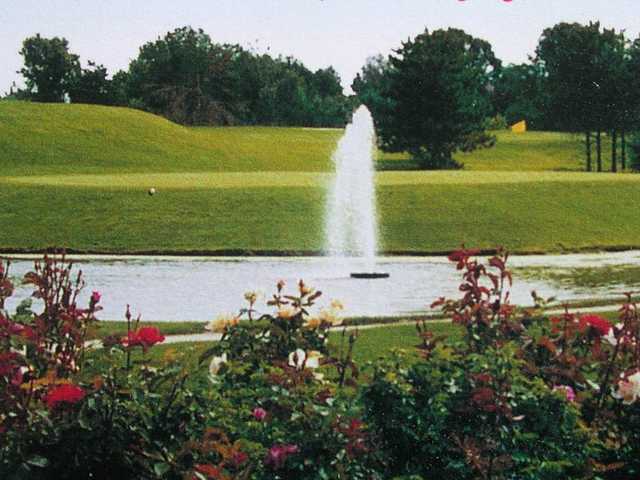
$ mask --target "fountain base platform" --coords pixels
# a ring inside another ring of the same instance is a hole
[[[389,273],[371,272],[361,272],[363,273],[357,272],[359,273],[351,273],[350,276],[351,278],[362,279],[372,279],[389,278]]]

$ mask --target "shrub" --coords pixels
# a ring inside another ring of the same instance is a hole
[[[14,318],[10,318],[4,307],[7,298],[13,294],[14,288],[9,278],[9,262],[0,262],[0,388],[0,398],[3,408],[0,412],[0,433],[4,438],[0,449],[3,469],[7,462],[24,461],[24,466],[43,463],[38,456],[32,458],[20,451],[22,439],[31,436],[47,436],[49,429],[48,419],[42,412],[48,409],[57,414],[65,414],[74,410],[85,394],[83,389],[73,383],[72,376],[80,371],[84,360],[84,342],[88,326],[95,321],[95,314],[99,309],[100,294],[96,291],[92,294],[87,308],[81,308],[77,303],[77,297],[84,284],[80,273],[73,278],[70,266],[55,258],[45,257],[43,261],[35,262],[35,270],[25,275],[24,282],[34,287],[33,297],[41,301],[41,314],[30,311],[30,302],[23,303]],[[10,460],[7,451],[17,457]]]
[[[143,364],[131,369],[130,351],[139,346],[146,349],[164,338],[157,332],[145,328],[130,332],[126,340],[111,348],[111,360],[118,362],[88,381],[85,372],[90,371],[92,360],[86,358],[85,340],[88,327],[96,321],[95,314],[99,310],[100,294],[93,291],[87,308],[81,308],[76,301],[84,285],[82,274],[72,275],[72,265],[62,257],[45,257],[23,280],[34,287],[33,297],[41,301],[40,314],[32,311],[29,304],[23,304],[13,318],[2,308],[14,289],[9,279],[9,263],[0,263],[0,356],[3,360],[0,370],[0,437],[0,478],[150,478],[167,468],[183,444],[196,432],[200,433],[203,408],[198,407],[197,399],[185,386],[185,377],[176,367],[156,371]]]
[[[161,369],[150,365],[149,351],[165,339],[159,330],[142,325],[126,308],[127,334],[106,339],[100,352],[86,352],[86,332],[99,310],[100,294],[95,291],[85,309],[76,302],[84,283],[63,258],[44,258],[26,278],[43,307],[35,311],[25,302],[10,316],[3,306],[14,291],[6,263],[0,263],[0,478],[68,478],[265,479],[330,478],[369,479],[389,478],[524,479],[579,478],[618,479],[637,478],[640,466],[640,315],[629,294],[615,325],[595,314],[577,315],[567,311],[549,319],[541,308],[548,302],[533,295],[537,306],[522,310],[510,304],[511,275],[507,267],[508,255],[500,251],[485,264],[476,259],[477,251],[462,249],[449,256],[462,276],[460,299],[438,299],[434,304],[465,330],[461,340],[442,339],[430,332],[427,320],[417,323],[416,357],[386,357],[368,368],[365,383],[352,357],[358,331],[343,330],[339,348],[328,348],[329,330],[341,324],[339,302],[313,316],[319,292],[300,281],[294,293],[286,293],[282,282],[268,303],[274,313],[258,313],[256,293],[246,293],[247,306],[235,316],[221,317],[209,326],[223,336],[200,357],[203,370],[208,363],[208,380],[167,359]]]
[[[449,256],[463,273],[462,298],[458,300],[441,299],[434,303],[466,329],[462,342],[445,344],[435,341],[423,324],[418,328],[422,341],[423,360],[406,369],[403,365],[407,362],[382,363],[377,366],[372,383],[364,388],[365,419],[383,442],[389,475],[414,474],[430,478],[529,478],[533,479],[581,478],[589,456],[590,433],[581,426],[579,408],[567,399],[566,393],[553,388],[539,376],[532,375],[536,366],[528,361],[523,352],[525,326],[513,316],[514,308],[509,303],[508,288],[512,278],[506,268],[507,254],[497,254],[486,266],[473,259],[474,251],[462,250]]]

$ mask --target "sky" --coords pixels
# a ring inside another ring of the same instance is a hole
[[[141,46],[175,28],[187,25],[204,29],[217,43],[232,43],[275,55],[293,55],[313,70],[333,66],[338,72],[346,89],[369,56],[390,53],[404,41],[428,29],[455,27],[489,41],[498,57],[506,63],[523,63],[533,52],[543,29],[562,21],[585,23],[597,19],[606,27],[626,30],[629,38],[637,38],[640,31],[640,0],[413,0],[92,0],[0,0],[0,93],[6,92],[14,81],[21,85],[21,76],[15,72],[23,65],[19,52],[23,39],[38,33],[46,37],[59,36],[68,38],[71,52],[79,54],[83,63],[92,60],[105,65],[111,73],[126,68]]]

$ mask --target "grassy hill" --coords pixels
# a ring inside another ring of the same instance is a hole
[[[325,195],[331,180],[330,155],[341,132],[336,130],[289,128],[184,128],[149,114],[126,109],[77,105],[50,105],[0,102],[0,246],[0,250],[39,250],[56,245],[83,251],[118,252],[315,252],[322,251]],[[501,131],[496,148],[463,155],[466,170],[449,172],[383,171],[376,176],[382,249],[388,252],[443,252],[464,244],[487,248],[502,244],[515,251],[557,251],[607,247],[640,246],[640,219],[629,206],[640,203],[640,175],[582,173],[580,169],[580,138],[554,133],[515,135]],[[381,161],[387,168],[391,162],[408,163],[401,155],[386,156]],[[151,198],[146,191],[153,185],[159,193]]]
[[[91,174],[214,172],[281,171],[331,172],[330,156],[342,132],[337,129],[320,129],[253,127],[188,128],[177,125],[157,116],[133,109],[83,105],[47,104],[0,101],[0,144],[2,175]],[[468,170],[534,171],[540,170],[577,171],[583,170],[583,147],[579,136],[548,132],[529,132],[525,136],[502,131],[496,133],[498,140],[497,147],[456,155]],[[416,168],[405,154],[379,153],[380,164],[388,169]],[[605,144],[605,158],[609,154]]]
[[[0,101],[0,164],[3,175],[37,175],[80,173],[119,173],[241,171],[327,171],[330,167],[330,156],[341,130],[311,130],[296,128],[187,128],[172,123],[160,117],[132,109],[84,105],[44,104]]]

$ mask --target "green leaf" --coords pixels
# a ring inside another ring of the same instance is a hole
[[[161,462],[154,464],[154,471],[157,476],[161,477],[165,475],[170,469],[170,465],[166,463],[162,462]]]
[[[47,458],[40,456],[36,455],[32,457],[26,462],[26,463],[32,466],[38,467],[41,468],[46,468],[49,464],[49,462]]]

